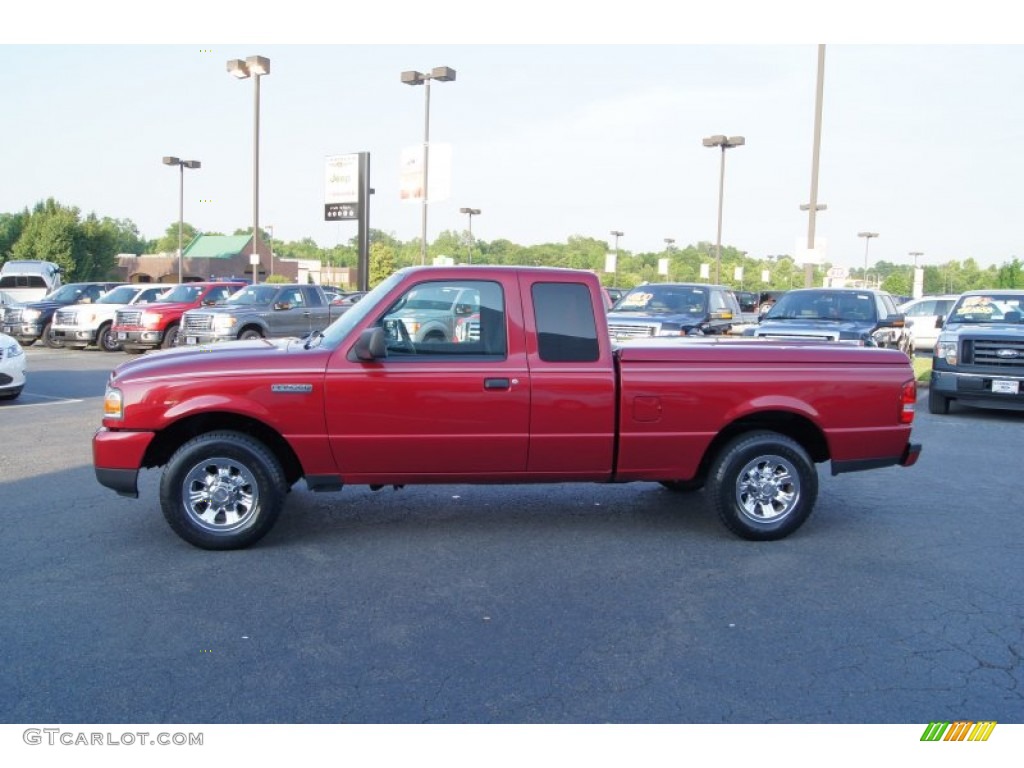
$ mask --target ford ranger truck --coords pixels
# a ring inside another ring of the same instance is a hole
[[[193,345],[235,340],[247,340],[265,338],[301,337],[326,328],[331,322],[331,307],[320,285],[280,284],[257,284],[247,286],[233,294],[220,305],[185,311],[175,345]]]
[[[301,479],[311,491],[339,491],[347,484],[386,485],[471,483],[654,482],[679,493],[701,488],[723,524],[740,538],[778,540],[798,530],[814,509],[819,482],[816,464],[829,464],[832,474],[915,463],[922,448],[910,440],[917,387],[908,357],[898,351],[811,342],[784,342],[725,336],[649,340],[616,347],[609,336],[598,278],[590,272],[551,268],[465,266],[406,268],[391,275],[323,332],[304,339],[258,340],[175,348],[122,363],[110,373],[101,425],[91,442],[97,481],[124,496],[137,497],[139,470],[162,466],[158,500],[167,523],[182,539],[207,550],[248,547],[268,533],[283,510],[288,493]],[[408,331],[390,335],[386,329],[411,296],[428,288],[472,291],[478,298],[478,327],[459,341],[417,342]]]
[[[124,351],[130,354],[138,354],[153,349],[175,347],[182,317],[187,310],[220,304],[237,291],[249,285],[240,281],[208,282],[191,282],[176,286],[158,302],[146,307],[126,307],[117,311],[112,331],[118,343]]]

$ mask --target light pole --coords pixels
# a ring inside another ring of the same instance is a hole
[[[227,71],[233,76],[239,79],[253,78],[255,86],[254,115],[253,168],[253,238],[251,263],[253,272],[253,284],[258,282],[259,207],[259,137],[260,115],[260,77],[270,74],[270,62],[268,58],[256,55],[247,57],[244,61],[240,59],[235,59],[227,61]]]
[[[425,109],[423,155],[423,185],[421,201],[421,264],[426,264],[427,244],[427,216],[428,194],[430,89],[430,80],[437,80],[443,82],[454,81],[456,77],[456,71],[449,67],[434,67],[430,72],[426,73],[415,71],[402,71],[400,80],[407,85],[425,85]]]
[[[716,284],[720,284],[722,218],[724,195],[724,184],[725,150],[731,148],[745,145],[745,138],[741,136],[726,137],[725,135],[714,135],[701,140],[705,147],[721,147],[720,183],[719,188],[718,221],[716,245],[716,275],[715,280]]]
[[[269,239],[268,244],[270,264],[268,277],[272,277],[274,274],[274,254],[273,250],[274,230],[274,224],[269,224],[265,226],[269,233]]]
[[[675,239],[671,238],[664,238],[664,242],[666,243],[666,250],[671,252],[674,242],[675,244]]]
[[[196,169],[201,167],[200,161],[192,160],[180,160],[178,157],[166,156],[163,159],[163,164],[171,166],[178,166],[180,170],[179,195],[179,217],[177,258],[178,266],[178,284],[183,282],[183,173],[185,168]]]
[[[880,233],[863,231],[858,233],[858,237],[862,237],[865,238],[864,278],[865,287],[867,287],[868,256],[868,251],[870,240],[879,236]]]
[[[613,279],[614,279],[614,283],[613,288],[618,286],[617,274],[618,256],[618,239],[624,235],[623,231],[614,230],[609,233],[615,238],[614,243],[614,247],[615,267]]]
[[[468,218],[469,246],[469,253],[468,262],[472,264],[472,248],[473,244],[472,223],[472,216],[481,214],[481,210],[467,207],[460,208],[460,213],[466,214]]]

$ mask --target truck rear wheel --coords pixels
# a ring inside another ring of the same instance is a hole
[[[790,438],[774,432],[759,431],[742,434],[725,445],[711,466],[707,484],[708,496],[720,519],[729,530],[742,538],[750,540],[777,540],[787,536],[799,528],[811,514],[817,497],[818,481],[816,467],[802,446]]]
[[[180,446],[168,463],[161,478],[160,498],[163,514],[169,525],[181,538],[197,547],[212,550],[227,550],[244,548],[258,541],[273,527],[281,511],[288,488],[280,463],[263,444],[241,433],[222,431],[201,435]]]

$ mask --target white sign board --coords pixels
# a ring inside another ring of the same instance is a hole
[[[710,264],[700,264],[700,278],[705,279],[710,279]]]
[[[761,275],[761,281],[764,283],[770,283],[770,274],[769,270],[762,270]]]
[[[449,199],[451,195],[452,148],[450,144],[430,144],[427,171],[429,188],[427,202],[439,202]],[[423,155],[424,146],[420,146],[403,148],[401,153],[399,179],[399,196],[401,200],[422,201],[424,168]]]
[[[794,254],[796,263],[805,265],[809,264],[816,265],[821,265],[826,261],[827,253],[826,240],[823,238],[815,238],[815,246],[812,250],[807,248],[808,238],[805,236],[796,238],[796,244]]]
[[[668,276],[669,272],[669,258],[659,258],[658,263],[658,275]]]
[[[741,265],[734,268],[734,280],[739,281],[743,281],[744,269]]]
[[[327,156],[325,164],[325,203],[354,204],[358,202],[359,196],[359,157],[358,153],[343,155]]]
[[[604,271],[607,273],[615,273],[617,270],[617,255],[613,252],[607,252],[605,259],[605,266]]]

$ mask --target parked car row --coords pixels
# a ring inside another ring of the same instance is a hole
[[[232,340],[273,337],[304,336],[324,329],[364,295],[360,292],[327,294],[319,285],[295,284],[252,284],[231,280],[174,284],[136,284],[100,282],[66,284],[37,301],[0,303],[0,331],[24,347],[40,341],[53,348],[96,346],[105,351],[137,353],[184,344],[202,344]]]

